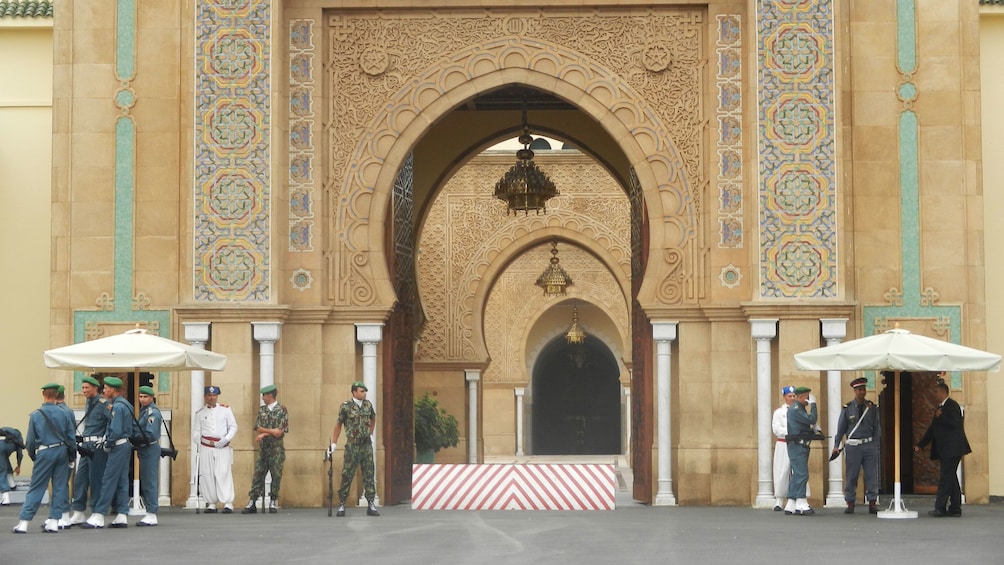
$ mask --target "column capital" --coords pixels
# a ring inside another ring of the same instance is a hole
[[[249,323],[253,326],[253,336],[256,341],[261,342],[277,342],[280,338],[282,321],[253,321]]]
[[[820,318],[822,337],[827,340],[841,340],[845,338],[847,334],[846,329],[847,318]]]
[[[515,396],[519,397],[523,397],[525,394],[525,388],[523,387],[518,387],[514,389]]]
[[[757,340],[773,340],[777,335],[777,327],[778,319],[750,319],[752,337]]]
[[[211,322],[183,322],[182,324],[184,328],[184,339],[190,343],[198,343],[205,344],[209,339]]]
[[[675,321],[655,320],[651,322],[653,330],[653,339],[658,342],[661,341],[674,341],[677,337],[677,330],[679,322]]]
[[[465,376],[465,380],[468,382],[476,382],[480,380],[481,372],[480,370],[464,370]]]
[[[382,330],[385,324],[381,323],[356,323],[356,338],[361,343],[379,343],[382,339]]]

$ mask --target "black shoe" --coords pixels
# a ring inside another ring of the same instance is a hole
[[[255,502],[249,502],[249,503],[246,507],[242,509],[241,514],[255,514],[257,513],[257,509],[254,503]]]
[[[933,517],[937,517],[937,518],[949,516],[949,515],[946,511],[936,508],[933,510],[929,511],[929,515]]]
[[[855,510],[855,503],[853,502],[848,502],[846,507],[844,511],[845,514],[853,514]]]
[[[800,515],[806,516],[815,514],[815,512],[810,506],[810,508],[803,510],[800,511],[796,510],[796,512]]]
[[[277,507],[275,500],[271,500],[269,506],[268,511],[270,514],[274,514],[278,512]]]
[[[229,514],[233,513],[233,509],[229,507],[224,507],[222,511],[225,514]]]
[[[338,508],[336,514],[337,517],[344,517],[345,515],[345,504],[341,503]]]
[[[213,506],[207,506],[204,511],[204,513],[209,514],[213,514],[217,513],[217,508]]]
[[[781,506],[777,505],[773,508],[773,511],[778,512],[782,511],[783,510]]]
[[[797,513],[797,511],[791,511],[785,510],[784,513],[786,515],[793,515]]]
[[[961,508],[949,508],[948,511],[948,515],[951,517],[961,517],[962,513],[962,512]]]
[[[378,516],[380,515],[378,511],[375,506],[371,503],[370,503],[367,509],[367,516]]]
[[[878,514],[879,511],[877,506],[877,502],[875,501],[869,501],[869,511],[868,509],[869,514]]]

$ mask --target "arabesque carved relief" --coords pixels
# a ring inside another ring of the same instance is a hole
[[[662,209],[666,220],[663,247],[677,250],[684,259],[683,269],[692,280],[696,262],[697,218],[701,212],[706,175],[704,137],[705,13],[701,9],[663,8],[658,9],[577,11],[537,10],[506,14],[497,10],[439,11],[432,13],[357,12],[333,14],[329,19],[328,81],[330,93],[329,120],[325,128],[328,151],[327,191],[331,230],[328,235],[330,298],[335,304],[373,305],[376,300],[371,260],[380,253],[372,249],[369,226],[374,191],[381,172],[392,149],[416,118],[426,111],[431,121],[449,110],[448,93],[505,69],[514,77],[556,76],[556,94],[584,93],[586,100],[572,100],[591,113],[612,116],[634,139],[635,157],[642,158],[662,196],[648,205],[654,210]],[[660,299],[694,300],[695,285],[689,285],[683,293],[661,292]],[[485,80],[483,90],[498,86]]]

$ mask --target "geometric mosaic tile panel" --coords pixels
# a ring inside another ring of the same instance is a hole
[[[835,135],[834,29],[832,0],[757,0],[757,11],[759,222],[760,248],[760,297],[765,298],[833,298],[838,296]]]
[[[718,128],[717,151],[719,204],[718,212],[719,238],[718,246],[722,248],[743,248],[743,176],[742,159],[743,155],[742,100],[742,16],[735,14],[721,14],[717,16],[718,30],[716,45],[717,74],[716,79],[716,89],[718,97],[717,118]]]
[[[313,167],[314,144],[312,134],[315,118],[313,103],[315,80],[312,73],[315,50],[313,28],[314,21],[310,19],[295,19],[290,21],[289,50],[289,167],[288,175],[289,197],[289,240],[288,251],[293,252],[313,251],[314,210]]]
[[[270,175],[271,157],[269,141],[271,104],[270,83],[271,2],[267,0],[199,0],[196,7],[194,153],[195,177],[194,181],[193,256],[194,299],[201,302],[230,301],[264,302],[270,299]]]

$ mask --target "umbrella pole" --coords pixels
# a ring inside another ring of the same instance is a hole
[[[133,453],[134,463],[133,494],[129,512],[130,515],[144,515],[146,512],[141,502],[138,453],[134,448]],[[133,378],[133,390],[134,416],[138,419],[139,411],[139,400],[138,400],[140,381],[140,372],[138,367],[134,369]]]
[[[900,467],[901,458],[900,453],[900,426],[901,412],[900,401],[901,397],[900,376],[900,370],[895,370],[894,375],[894,480],[894,498],[888,510],[878,512],[877,517],[889,519],[917,518],[919,514],[915,511],[908,511],[903,503],[901,496]]]

